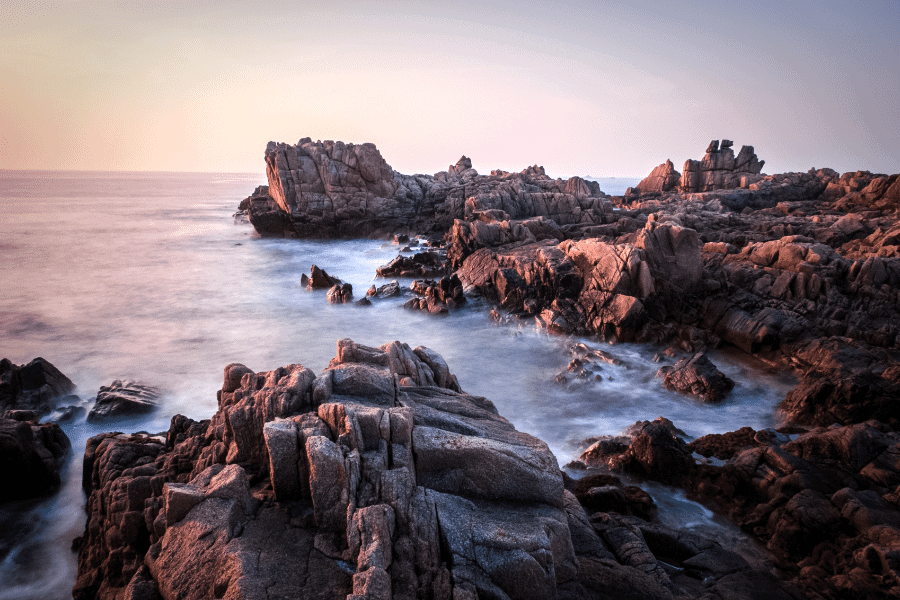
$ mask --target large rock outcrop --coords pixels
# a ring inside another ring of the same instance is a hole
[[[792,597],[769,575],[752,570],[744,560],[711,541],[616,512],[617,506],[597,503],[603,492],[591,487],[579,493],[593,506],[590,517],[566,484],[553,455],[542,441],[514,429],[487,399],[463,393],[443,359],[436,352],[395,342],[374,349],[342,339],[337,355],[319,376],[299,364],[257,374],[239,363],[226,366],[217,412],[210,421],[196,422],[178,415],[165,435],[103,433],[88,442],[83,463],[88,519],[79,547],[79,577],[73,593],[75,598],[250,598],[299,597],[338,599],[490,598],[503,600],[532,599],[693,598],[704,590],[751,589],[754,580],[778,600]],[[636,488],[628,488],[625,505],[643,506],[639,513],[652,518],[653,500]],[[752,598],[746,591],[727,597]],[[676,559],[685,567],[668,567]]]
[[[310,138],[304,138],[294,145],[270,142],[265,151],[266,168],[269,184],[266,189],[260,188],[245,202],[251,222],[262,235],[282,235],[286,233],[303,237],[361,237],[405,231],[447,230],[454,220],[479,211],[491,210],[504,212],[513,218],[547,216],[561,223],[595,222],[602,211],[604,196],[596,183],[575,177],[565,180],[548,178],[542,167],[530,167],[519,173],[496,171],[487,176],[479,175],[471,166],[471,160],[463,157],[446,171],[431,175],[405,175],[395,172],[372,143],[358,144],[328,141],[313,142]]]
[[[760,174],[765,161],[759,161],[752,146],[743,146],[736,157],[732,149],[733,141],[727,140],[713,140],[709,145],[702,160],[698,161],[689,159],[685,162],[678,185],[679,192],[705,192],[719,189],[744,188],[762,179]]]
[[[138,580],[152,580],[164,598],[265,597],[266,589],[291,596],[400,598],[492,595],[496,597],[554,597],[558,585],[574,579],[578,568],[564,506],[563,480],[555,459],[543,442],[515,430],[486,399],[463,394],[442,358],[426,348],[412,349],[398,342],[373,349],[343,339],[333,362],[319,377],[298,364],[259,374],[237,364],[227,366],[218,411],[212,420],[201,425],[176,416],[167,438],[110,434],[91,439],[84,459],[89,520],[82,543],[76,597],[114,597]]]
[[[616,243],[598,238],[559,241],[556,237],[542,233],[538,242],[529,224],[504,221],[498,224],[457,221],[451,233],[451,254],[459,268],[458,274],[463,283],[477,289],[485,296],[496,299],[505,309],[518,314],[533,315],[543,327],[565,333],[598,333],[621,340],[634,340],[641,329],[650,322],[664,319],[669,308],[679,310],[678,299],[684,301],[702,289],[701,244],[695,231],[672,224],[650,221],[627,242]],[[520,240],[498,244],[493,244],[495,231],[502,243],[504,234]]]

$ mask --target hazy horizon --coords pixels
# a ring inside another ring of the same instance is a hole
[[[306,3],[87,2],[85,1],[0,3],[0,169],[106,171],[264,173],[263,153],[268,140],[294,144],[301,137],[375,143],[388,163],[401,173],[436,173],[466,154],[480,173],[542,165],[551,176],[641,177],[669,158],[679,171],[687,158],[700,158],[710,140],[724,138],[754,146],[768,173],[824,168],[894,173],[900,171],[900,45],[896,0],[851,5],[841,2],[760,3],[738,6],[717,2],[690,1],[661,8],[646,8],[639,2],[550,2],[531,4],[494,1],[447,3],[353,2],[335,6]]]

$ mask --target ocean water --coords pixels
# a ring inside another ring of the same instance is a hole
[[[730,398],[712,406],[665,390],[655,377],[661,348],[624,344],[612,346],[595,340],[548,335],[530,321],[499,324],[489,318],[490,305],[476,298],[444,318],[402,309],[404,298],[376,301],[372,307],[327,304],[324,291],[306,291],[299,280],[315,264],[352,285],[357,299],[374,283],[375,269],[398,255],[398,247],[382,240],[312,241],[259,238],[249,224],[232,218],[238,202],[266,179],[261,174],[100,173],[0,171],[0,355],[20,365],[42,355],[77,384],[76,394],[88,405],[100,387],[118,379],[132,379],[164,389],[161,410],[146,418],[93,425],[81,422],[62,425],[73,444],[61,491],[50,499],[0,506],[0,598],[69,598],[77,567],[70,543],[84,528],[81,456],[88,437],[106,431],[164,431],[176,412],[199,420],[213,415],[225,365],[238,361],[259,372],[298,362],[320,372],[335,354],[336,341],[344,337],[373,346],[396,340],[426,346],[442,354],[465,391],[488,397],[515,426],[546,441],[562,465],[577,457],[587,437],[619,433],[637,421],[665,416],[692,437],[750,426],[758,429],[776,425],[776,407],[792,384],[790,377],[774,373],[737,352],[715,352],[712,360],[738,384]],[[721,536],[740,537],[732,526],[671,490],[656,485],[654,491],[674,519]],[[623,361],[620,365],[602,365],[602,381],[554,382],[555,375],[566,370],[575,342],[603,349]],[[635,181],[619,179],[600,183],[609,194],[620,193]]]

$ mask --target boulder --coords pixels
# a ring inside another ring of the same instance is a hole
[[[353,299],[352,285],[347,283],[335,285],[328,290],[327,295],[327,299],[329,303],[336,304],[350,303]]]
[[[301,279],[302,284],[309,289],[329,289],[342,284],[341,280],[331,276],[325,271],[315,265],[311,265],[311,272],[309,277],[303,275]]]
[[[4,483],[0,492],[0,504],[12,501],[39,497],[51,494],[58,490],[61,482],[60,473],[71,445],[69,439],[57,424],[39,424],[32,422],[0,418],[0,478]]]
[[[634,192],[640,194],[655,192],[667,192],[673,190],[676,186],[681,178],[681,174],[675,170],[672,161],[667,159],[665,163],[661,164],[653,169],[650,174],[634,187]]]
[[[101,386],[94,403],[87,417],[88,421],[94,422],[108,419],[134,416],[147,414],[157,409],[162,392],[157,388],[127,380],[115,380],[108,386]]]
[[[6,410],[32,410],[40,414],[46,414],[55,408],[57,400],[70,394],[75,389],[75,385],[51,363],[39,357],[24,365],[16,365],[6,358],[0,360],[0,416]]]
[[[692,356],[681,359],[673,366],[666,366],[659,369],[656,377],[663,377],[663,384],[667,389],[694,396],[706,402],[717,402],[723,400],[733,388],[736,383],[719,371],[705,353],[700,352]]]

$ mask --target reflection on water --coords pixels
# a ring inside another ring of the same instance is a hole
[[[324,291],[307,291],[299,280],[315,264],[352,285],[358,299],[373,282],[374,270],[397,255],[397,247],[380,241],[306,241],[257,238],[249,224],[235,224],[231,216],[239,200],[264,180],[258,175],[114,173],[44,173],[3,171],[0,194],[4,201],[4,243],[0,266],[9,285],[0,287],[0,353],[19,365],[42,355],[78,384],[78,392],[85,400],[115,379],[133,379],[165,389],[164,406],[155,416],[129,423],[65,425],[74,447],[62,492],[34,507],[6,508],[0,519],[5,531],[29,530],[25,545],[13,534],[3,534],[0,598],[67,596],[76,569],[70,542],[84,527],[80,450],[89,436],[114,429],[164,431],[175,412],[200,420],[213,414],[224,365],[239,361],[258,371],[298,362],[320,372],[335,354],[336,340],[347,337],[371,346],[397,340],[430,347],[444,356],[465,391],[490,398],[515,427],[544,439],[563,464],[577,456],[583,439],[600,434],[616,434],[635,421],[665,416],[691,436],[728,431],[747,425],[756,428],[773,426],[773,407],[784,397],[789,380],[762,372],[736,353],[716,353],[712,360],[738,383],[729,400],[712,406],[664,390],[654,375],[659,366],[652,358],[660,349],[634,345],[602,346],[624,363],[602,366],[602,380],[564,386],[553,381],[571,359],[568,348],[577,341],[600,347],[597,341],[551,336],[534,328],[533,322],[501,326],[490,320],[486,306],[478,300],[444,318],[402,309],[403,298],[377,301],[370,307],[327,304]]]

